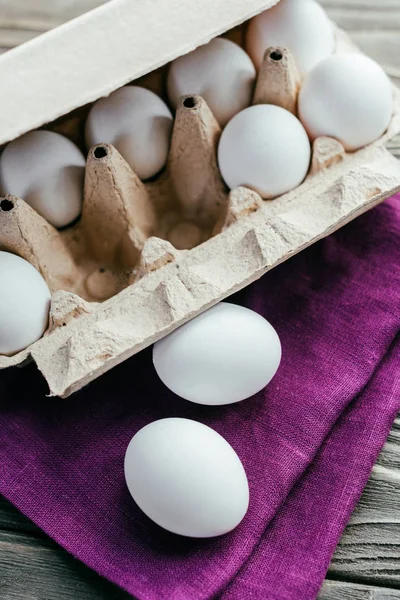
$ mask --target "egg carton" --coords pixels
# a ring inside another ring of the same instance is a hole
[[[176,111],[169,157],[165,171],[151,182],[143,183],[112,145],[100,144],[89,150],[85,178],[83,212],[79,223],[59,232],[22,200],[10,195],[0,198],[0,248],[21,255],[41,272],[53,293],[49,327],[43,338],[13,357],[0,356],[0,368],[21,365],[32,358],[48,383],[51,395],[66,397],[208,308],[254,281],[271,269],[379,203],[400,189],[400,164],[384,147],[384,143],[400,131],[400,93],[394,88],[395,110],[387,133],[375,143],[355,153],[347,155],[339,141],[320,137],[314,142],[311,167],[305,182],[294,190],[272,201],[263,201],[257,193],[243,186],[228,192],[218,170],[216,150],[221,131],[205,100],[198,96],[183,96]],[[282,106],[295,113],[300,79],[292,57],[286,48],[271,48],[266,53],[255,88],[253,103],[270,103]],[[88,110],[85,106],[46,126],[81,144],[83,125]],[[36,119],[34,102],[31,118],[26,118],[17,130],[12,119],[8,121],[8,133],[1,141],[7,141],[29,129],[28,125],[45,125]],[[252,2],[252,15],[240,1],[232,6],[234,16],[223,20],[235,26],[238,15],[249,17],[267,7],[266,3]],[[134,82],[161,93],[164,74],[162,68]],[[336,52],[355,50],[354,46],[344,33],[336,30]],[[244,25],[228,32],[227,36],[240,43],[243,36]],[[97,19],[87,15],[71,28],[80,30],[86,19],[95,24]],[[191,49],[178,44],[178,54]],[[53,107],[43,114],[56,116]],[[111,90],[119,87],[116,76]],[[64,30],[64,39],[68,38],[69,27]],[[223,1],[215,3],[221,9]]]

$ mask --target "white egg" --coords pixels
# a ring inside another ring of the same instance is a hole
[[[269,322],[258,314],[246,308],[227,303],[220,303],[192,320],[155,344],[153,348],[153,362],[158,375],[165,385],[177,395],[192,402],[205,405],[224,405],[241,401],[257,393],[269,383],[279,367],[281,356],[281,347],[278,335]]]
[[[51,224],[59,229],[70,224],[78,218],[81,212],[83,196],[83,186],[86,160],[84,156],[77,146],[67,138],[57,133],[46,131],[33,131],[15,140],[7,145],[0,159],[0,186],[4,194],[12,194],[23,199]]]
[[[334,49],[334,35],[333,26],[323,8],[314,0],[281,0],[277,5],[265,11],[251,20],[247,31],[246,42],[246,48],[256,67],[260,68],[266,49],[272,46],[279,46],[289,48],[295,60],[300,73],[304,74],[311,69],[320,61],[330,55]]]
[[[144,513],[157,524],[171,532],[190,537],[208,538],[224,534],[232,530],[241,522],[247,511],[249,502],[249,489],[246,475],[240,459],[225,439],[212,429],[198,422],[181,418],[168,418],[153,422],[140,430],[132,439],[127,449],[125,459],[125,476],[128,488],[134,500]]]
[[[140,178],[145,180],[157,174],[165,165],[168,155],[173,122],[172,114],[161,98],[154,93],[144,88],[136,86],[128,86],[117,90],[109,96],[98,101],[94,104],[89,114],[86,124],[86,142],[88,147],[102,143],[112,144],[120,153]]]
[[[223,126],[236,114],[250,104],[252,96],[256,72],[253,64],[246,52],[232,41],[221,38],[216,38],[207,44],[198,48],[190,53],[175,60],[170,67],[167,82],[168,95],[172,105],[176,107],[181,96],[195,94],[202,96],[210,108],[219,124]]]
[[[382,135],[388,127],[393,111],[393,90],[391,82],[381,67],[373,60],[361,54],[355,53],[336,54],[324,60],[310,72],[305,80],[299,95],[299,116],[311,137],[328,136],[338,139],[349,152],[371,143]]]
[[[2,251],[0,255],[0,277],[1,283],[0,306],[0,354],[12,355],[26,348],[40,338],[46,329],[48,324],[51,296],[49,288],[40,273],[28,262],[18,256]]]
[[[287,110],[273,105],[257,105],[246,109],[234,117],[228,124],[221,135],[218,151],[219,167],[223,178],[230,189],[245,185],[256,191],[265,199],[281,195],[300,185],[308,173],[311,155],[310,143],[305,129],[298,119]]]

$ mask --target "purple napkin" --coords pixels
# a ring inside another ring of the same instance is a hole
[[[231,299],[264,315],[276,328],[282,340],[283,358],[279,371],[267,389],[241,404],[215,408],[196,406],[177,398],[159,382],[152,366],[150,349],[136,356],[68,400],[46,399],[44,383],[33,367],[0,373],[0,492],[75,556],[141,600],[200,600],[219,597],[223,600],[262,599],[314,599],[325,575],[332,552],[362,490],[400,404],[398,389],[400,300],[400,204],[395,197],[327,239],[301,253]],[[229,441],[241,457],[249,478],[251,498],[249,513],[233,533],[213,540],[190,540],[167,533],[150,522],[135,505],[124,484],[123,457],[130,438],[146,423],[168,416],[180,416],[200,420],[214,428]]]

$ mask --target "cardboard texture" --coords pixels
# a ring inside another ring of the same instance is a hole
[[[284,48],[277,47],[267,49],[265,53],[263,62],[258,77],[254,95],[253,104],[271,104],[280,106],[296,115],[297,109],[297,98],[301,83],[301,79],[295,63],[289,51]]]
[[[0,199],[0,247],[26,258],[42,273],[53,293],[49,328],[44,337],[23,352],[11,357],[0,356],[0,368],[19,365],[32,357],[48,382],[51,395],[65,397],[208,308],[253,281],[294,254],[332,232],[400,189],[400,163],[385,150],[382,143],[400,131],[400,95],[395,89],[395,113],[386,135],[376,143],[353,154],[346,154],[340,143],[327,137],[315,140],[309,175],[301,187],[272,201],[263,201],[256,192],[240,187],[228,193],[219,173],[215,154],[221,130],[204,100],[198,96],[183,96],[177,109],[167,167],[155,180],[144,184],[112,146],[101,143],[88,153],[82,217],[76,225],[58,232],[22,200],[9,195]],[[125,79],[126,63],[111,74],[107,68],[100,79],[96,72],[75,98],[73,93],[62,100],[57,91],[39,90],[38,98],[46,98],[41,112],[35,98],[33,112],[20,105],[22,120],[17,126],[15,115],[0,98],[0,130],[5,140],[49,121],[117,88]],[[255,86],[253,103],[274,103],[295,112],[300,79],[292,57],[285,48],[269,48]],[[72,32],[87,32],[86,41],[78,40],[88,50],[100,20],[109,37],[123,27],[112,11],[128,11],[127,2],[115,1],[29,44],[37,60],[61,43],[61,63],[69,74],[72,67],[63,52]],[[181,27],[174,49],[144,56],[135,66],[134,77],[214,37],[214,22],[195,4],[191,4],[200,31],[191,41]],[[222,31],[266,7],[266,2],[234,2],[227,11],[224,0],[215,3]],[[80,111],[51,127],[78,139],[85,113]],[[0,61],[3,81],[14,81],[13,71],[26,55],[24,50]],[[337,52],[354,48],[346,36],[337,31]],[[157,71],[144,80],[154,89],[161,89],[162,73]],[[145,6],[142,14],[136,5],[134,15],[129,15],[130,23],[150,19]],[[153,3],[151,28],[165,35]],[[121,35],[117,55],[132,49]],[[182,16],[188,3],[176,2]],[[85,62],[77,78],[81,77],[89,65]],[[233,37],[241,39],[241,29],[237,29]],[[156,4],[165,11],[164,1]],[[115,55],[107,65],[114,64]]]

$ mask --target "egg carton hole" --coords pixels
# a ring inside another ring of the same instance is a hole
[[[98,145],[100,146],[96,146],[93,150],[93,154],[96,159],[101,159],[106,157],[107,155],[108,157],[108,151],[107,147],[103,145]]]
[[[193,96],[188,96],[190,97],[186,97],[183,101],[183,106],[186,108],[191,109],[196,107],[197,105],[197,101],[195,97]]]
[[[271,59],[272,60],[276,62],[282,61],[283,57],[283,53],[281,51],[277,50],[272,50],[271,52],[270,50],[269,56]]]
[[[2,199],[1,201],[0,199],[0,209],[4,212],[9,212],[13,210],[14,208],[14,203],[10,200],[6,199]]]

